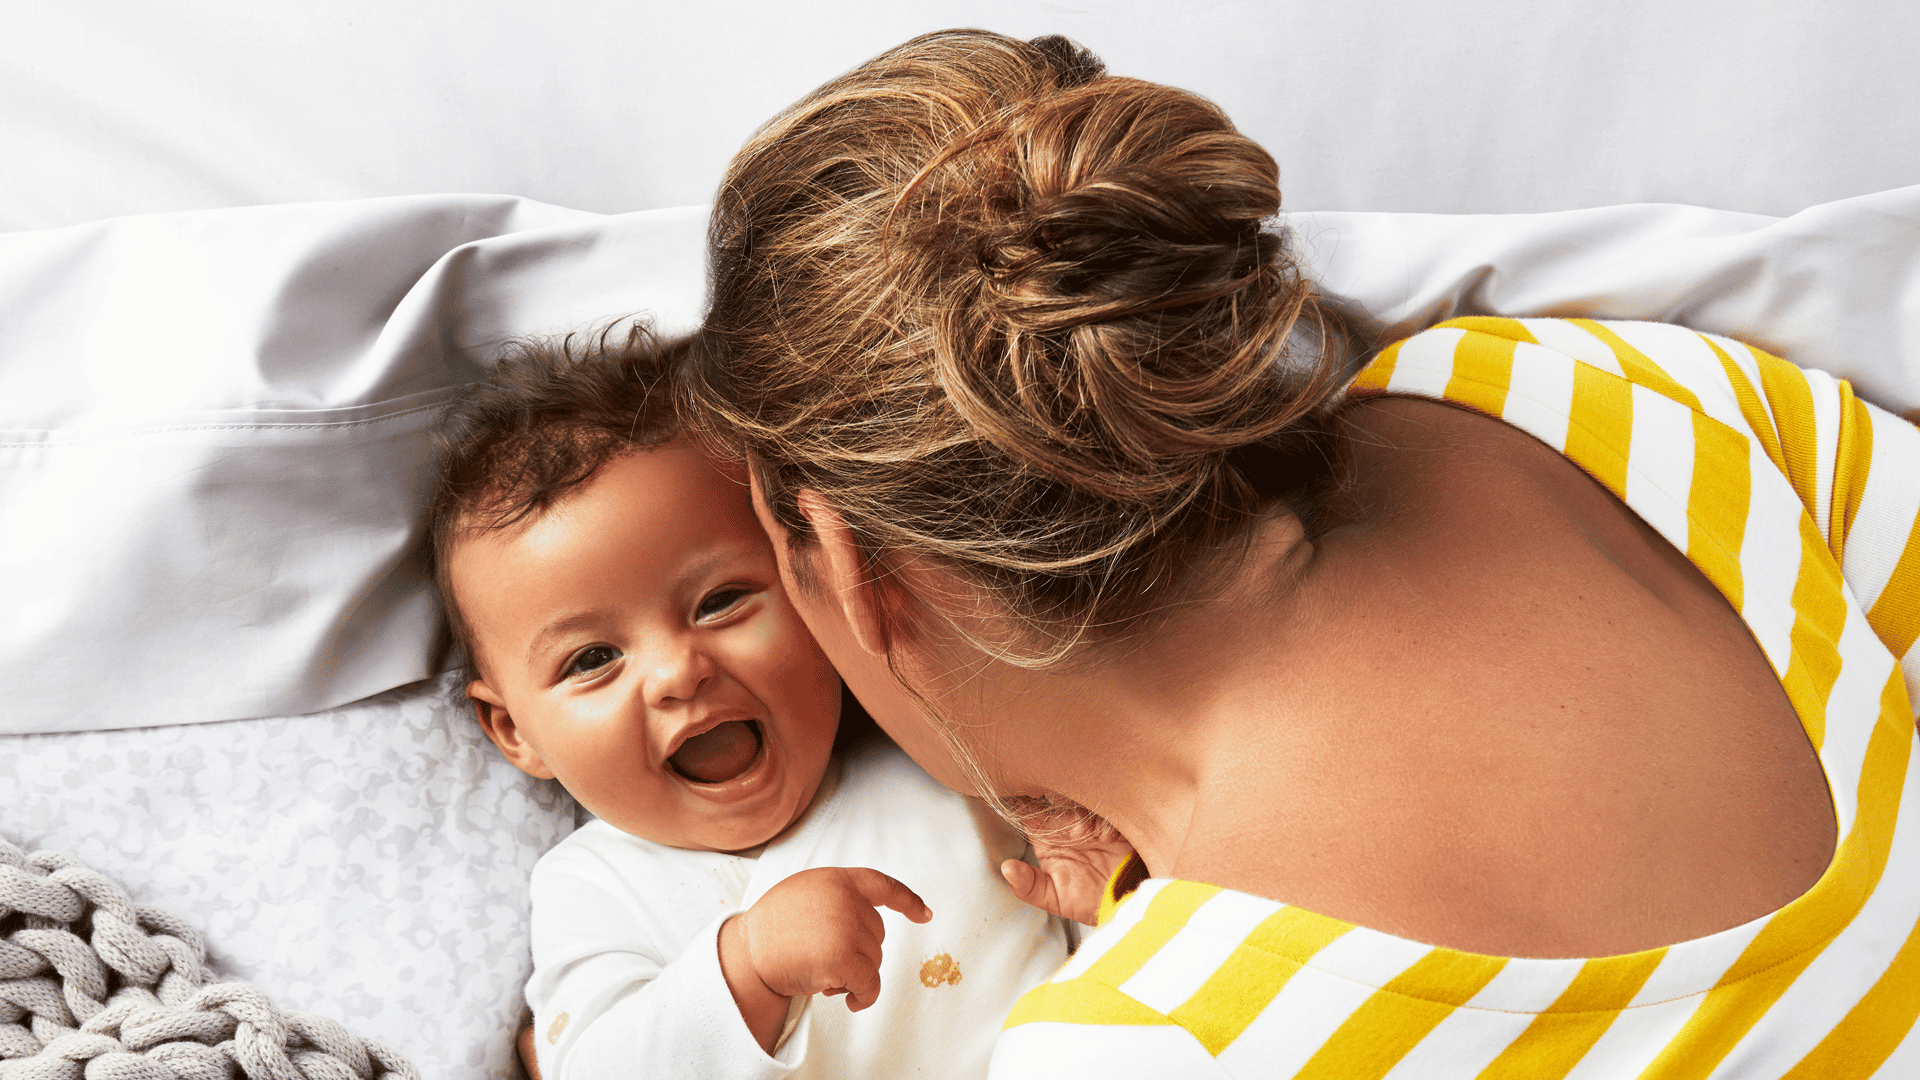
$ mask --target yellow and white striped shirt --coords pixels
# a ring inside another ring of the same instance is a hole
[[[1830,867],[1808,892],[1769,916],[1702,938],[1639,953],[1584,960],[1498,958],[1429,946],[1238,892],[1188,881],[1149,879],[1129,895],[1052,980],[1026,995],[1009,1018],[993,1058],[993,1078],[1130,1077],[1496,1078],[1920,1077],[1920,1040],[1908,1037],[1920,1008],[1920,784],[1908,785],[1920,671],[1920,429],[1854,397],[1848,384],[1720,337],[1660,324],[1470,318],[1445,323],[1389,348],[1355,379],[1355,390],[1427,396],[1487,412],[1540,438],[1597,478],[1690,559],[1736,607],[1772,665],[1820,758],[1838,820],[1838,845]]]

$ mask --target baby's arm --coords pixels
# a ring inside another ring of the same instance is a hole
[[[537,1068],[551,1080],[608,1080],[644,1073],[649,1079],[727,1077],[768,1080],[790,1075],[805,1052],[804,1034],[776,1056],[770,1051],[785,1019],[788,997],[772,991],[796,986],[795,959],[833,957],[834,946],[879,954],[878,915],[860,890],[869,888],[922,922],[929,916],[917,895],[870,869],[809,871],[775,887],[746,916],[720,908],[704,872],[676,876],[670,862],[635,868],[578,846],[550,854],[535,871],[532,890],[535,973],[527,993],[536,1015]],[[850,987],[863,1005],[877,992],[877,972],[857,959],[837,966],[827,962],[804,992]],[[730,939],[751,928],[750,953],[722,958],[722,931]],[[758,986],[740,979],[742,957]],[[837,892],[861,896],[859,911]],[[806,947],[791,947],[794,935],[808,938]]]
[[[922,899],[898,881],[871,868],[829,867],[800,871],[772,887],[749,910],[728,920],[719,931],[720,968],[745,1023],[762,1049],[770,1054],[788,1011],[790,997],[846,993],[850,1010],[859,1011],[873,1004],[880,990],[879,966],[885,929],[877,907],[886,906],[921,924],[932,916]]]
[[[1005,860],[1000,869],[1017,897],[1029,905],[1088,926],[1095,926],[1103,889],[1115,871],[1134,851],[1132,845],[1108,822],[1077,807],[1067,807],[1025,817],[1023,823],[1033,845],[1039,869],[1020,860]]]

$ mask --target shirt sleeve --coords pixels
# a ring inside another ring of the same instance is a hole
[[[1848,453],[1836,463],[1841,474],[1839,507],[1845,532],[1840,550],[1842,571],[1876,634],[1901,663],[1910,701],[1920,718],[1920,650],[1914,647],[1920,636],[1920,427],[1849,394],[1852,432],[1843,431]]]
[[[774,1080],[792,1075],[806,1054],[810,1010],[804,1007],[774,1056],[764,1053],[748,1029],[720,972],[717,934],[732,910],[713,919],[678,956],[667,956],[643,912],[635,912],[620,891],[564,868],[538,867],[532,883],[535,974],[526,991],[535,1016],[535,1041],[542,1074],[550,1080],[612,1080],[725,1077],[746,1080]]]
[[[1920,427],[1855,396],[1849,383],[1725,339],[1703,335],[1725,349],[1728,373],[1750,425],[1765,451],[1790,482],[1838,563],[1847,585],[1875,633],[1900,663],[1911,702],[1920,703],[1920,651],[1913,648],[1920,635]]]
[[[1859,398],[1845,380],[1798,366],[1732,339],[1665,324],[1475,317],[1449,321],[1387,348],[1354,381],[1358,392],[1411,393],[1473,406],[1532,432],[1581,465],[1630,504],[1625,430],[1634,428],[1633,446],[1659,444],[1663,417],[1717,423],[1751,442],[1751,469],[1776,472],[1785,479],[1876,636],[1899,661],[1911,703],[1920,700],[1920,490],[1920,428]],[[1737,482],[1749,461],[1744,440],[1731,467],[1717,475]],[[1554,354],[1575,364],[1545,362],[1542,354]],[[1634,504],[1643,519],[1658,506]],[[1694,445],[1696,455],[1713,450],[1717,443]],[[1653,410],[1654,398],[1666,398],[1669,408]],[[1622,453],[1605,452],[1611,436]]]

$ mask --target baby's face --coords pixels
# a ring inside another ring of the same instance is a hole
[[[789,827],[810,804],[827,766],[839,715],[841,681],[786,598],[768,538],[753,514],[747,487],[690,446],[678,443],[617,458],[529,525],[471,535],[453,546],[448,569],[453,591],[471,631],[482,676],[469,687],[498,746],[517,765],[535,775],[556,777],[586,808],[621,830],[674,847],[732,851],[759,845]]]

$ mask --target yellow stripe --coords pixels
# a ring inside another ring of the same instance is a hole
[[[1299,908],[1287,907],[1264,920],[1244,938],[1244,944],[1303,963],[1307,962],[1330,943],[1353,928],[1352,924]]]
[[[1024,995],[1016,1004],[1003,1026],[1003,1030],[1030,1023],[1049,1022],[1085,1025],[1166,1025],[1172,1023],[1169,1019],[1110,986],[1080,978],[1063,983],[1045,983]]]
[[[1133,975],[1163,946],[1186,925],[1196,909],[1221,891],[1219,887],[1184,881],[1174,881],[1159,890],[1151,899],[1141,922],[1133,927],[1103,955],[1091,964],[1079,978],[1117,987]]]
[[[1892,576],[1868,613],[1868,621],[1895,657],[1905,657],[1920,637],[1920,516],[1916,516],[1905,547]]]
[[[1750,505],[1751,465],[1750,439],[1701,413],[1693,413],[1694,463],[1688,506],[1688,548],[1686,554],[1738,612],[1744,607],[1744,577],[1740,560]]]
[[[1902,678],[1895,670],[1882,691],[1881,712],[1870,737],[1858,791],[1859,810],[1853,828],[1842,837],[1832,866],[1812,890],[1776,913],[1642,1076],[1678,1080],[1707,1076],[1829,942],[1856,916],[1884,872],[1914,736]]]
[[[1549,1008],[1549,1012],[1579,1012],[1616,1011],[1627,1007],[1665,957],[1669,949],[1663,947],[1625,955],[1588,960],[1572,983]]]
[[[1516,342],[1539,344],[1538,340],[1524,324],[1517,319],[1493,316],[1465,316],[1451,319],[1437,325],[1436,328],[1454,328]]]
[[[1697,412],[1701,411],[1700,401],[1695,394],[1671,378],[1664,370],[1602,323],[1589,319],[1571,319],[1572,323],[1584,329],[1607,345],[1631,382],[1644,386]]]
[[[1842,559],[1845,542],[1859,508],[1872,462],[1872,421],[1866,407],[1854,394],[1849,382],[1841,379],[1838,383],[1840,397],[1839,424],[1830,516],[1829,546],[1837,562]]]
[[[1601,482],[1618,497],[1624,498],[1632,417],[1631,384],[1601,369],[1577,362],[1574,366],[1574,385],[1565,455]]]
[[[1752,350],[1759,362],[1761,379],[1780,437],[1785,473],[1809,515],[1818,514],[1817,488],[1820,463],[1812,394],[1804,374],[1795,366],[1758,350]]]
[[[1257,926],[1188,1000],[1173,1010],[1170,1016],[1195,1036],[1215,1056],[1238,1038],[1312,955],[1352,928],[1344,923],[1293,907],[1283,907]]]
[[[1397,362],[1398,354],[1408,339],[1403,339],[1387,347],[1358,373],[1349,387],[1349,392],[1356,390],[1384,392],[1389,388]]]
[[[1480,1074],[1480,1080],[1530,1080],[1537,1077],[1559,1077],[1571,1070],[1601,1037],[1645,983],[1667,953],[1665,948],[1626,956],[1589,960],[1558,999],[1542,1013]]]
[[[1802,549],[1800,565],[1791,600],[1795,614],[1790,634],[1791,658],[1782,682],[1816,751],[1824,745],[1827,702],[1843,665],[1838,643],[1849,611],[1840,572],[1829,555],[1813,521],[1803,514],[1800,519]]]
[[[1784,1080],[1869,1076],[1877,1070],[1907,1036],[1920,1016],[1920,924],[1916,924],[1887,970],[1839,1024],[1834,1027],[1810,1053],[1786,1074]]]
[[[1744,421],[1759,438],[1770,461],[1784,474],[1787,469],[1772,417],[1747,375],[1719,345],[1710,340],[1706,341],[1719,359],[1732,386]],[[1749,349],[1750,354],[1758,351]]]
[[[1763,971],[1752,974],[1739,983],[1712,990],[1674,1038],[1670,1039],[1640,1076],[1662,1080],[1696,1080],[1707,1077],[1818,955],[1817,950],[1807,950]]]
[[[1462,1003],[1477,994],[1502,968],[1507,960],[1436,948],[1362,1003],[1297,1072],[1293,1080],[1373,1080],[1384,1075]],[[1447,988],[1443,1001],[1414,995],[1410,991],[1429,992],[1437,988]]]
[[[1512,376],[1513,354],[1518,342],[1510,338],[1471,332],[1462,336],[1454,348],[1453,371],[1442,395],[1450,401],[1470,407],[1497,418],[1502,416]]]

